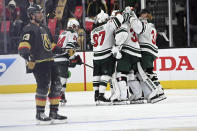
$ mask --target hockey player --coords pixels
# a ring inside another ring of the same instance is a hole
[[[127,90],[129,89],[127,81],[127,76],[130,72],[132,70],[136,71],[137,69],[137,62],[140,61],[141,54],[138,39],[137,33],[138,35],[140,32],[141,31],[134,27],[136,26],[135,25],[140,23],[137,21],[133,23],[129,23],[127,20],[129,15],[130,9],[125,8],[124,12],[123,10],[124,21],[120,28],[118,30],[117,29],[115,34],[116,46],[112,50],[113,53],[118,55],[121,51],[122,59],[121,57],[117,58],[119,57],[115,57],[120,60],[117,61],[117,69],[116,67],[117,73],[117,80],[120,93],[120,97],[116,99],[111,99],[115,102],[113,103],[121,103],[126,104],[128,99],[128,94]]]
[[[82,61],[79,55],[76,56],[74,55],[79,46],[77,42],[78,35],[77,31],[79,27],[79,23],[76,19],[72,18],[71,20],[70,18],[67,24],[67,29],[61,33],[58,39],[57,46],[62,48],[62,49],[64,53],[57,56],[56,55],[55,62],[57,64],[60,78],[62,86],[61,94],[61,98],[60,102],[62,103],[63,106],[67,101],[65,95],[66,86],[67,80],[70,76],[68,69],[70,67],[74,68],[77,65],[75,64],[81,65],[82,63]]]
[[[153,24],[148,22],[148,21],[152,20],[152,16],[149,10],[145,9],[141,10],[141,11],[139,19],[142,23],[143,26],[144,24],[144,28],[143,32],[139,35],[139,40],[142,54],[141,65],[144,71],[145,71],[147,75],[153,82],[156,86],[158,91],[156,96],[152,98],[151,102],[153,103],[161,100],[166,98],[164,94],[164,93],[163,89],[158,80],[157,74],[153,72],[154,66],[153,68],[153,63],[154,61],[157,57],[158,52],[158,48],[156,44],[157,32],[154,25]],[[149,94],[147,89],[150,89],[148,88],[143,88],[145,97],[147,97]],[[153,100],[154,99],[156,100]]]
[[[26,60],[28,72],[33,72],[33,74],[36,80],[37,84],[36,95],[35,94],[36,106],[36,119],[38,123],[36,124],[42,124],[59,123],[66,122],[67,118],[66,116],[62,116],[58,114],[58,109],[60,97],[60,92],[61,88],[60,84],[60,80],[57,74],[57,68],[54,64],[54,60],[52,51],[53,47],[57,44],[51,43],[53,42],[52,37],[48,28],[43,25],[42,26],[43,17],[42,8],[38,5],[32,5],[34,6],[30,6],[27,10],[27,15],[30,20],[29,24],[24,27],[23,30],[22,39],[19,44],[18,50],[20,55]],[[50,104],[50,108],[49,117],[45,115],[45,108],[47,99],[47,95],[48,96]],[[50,88],[50,92],[48,94],[48,92]]]
[[[118,14],[117,16],[110,20],[108,14],[104,13],[105,12],[101,10],[101,11],[96,17],[96,27],[92,30],[91,35],[91,42],[93,45],[93,53],[94,51],[93,63],[94,67],[93,72],[93,85],[95,93],[95,102],[101,101],[104,102],[110,102],[109,100],[104,97],[106,96],[104,96],[107,84],[111,78],[112,75],[114,71],[114,59],[111,52],[112,47],[115,42],[115,40],[113,34],[116,29],[120,26],[123,20],[123,19],[122,15]]]
[[[142,10],[140,20],[137,18],[133,10],[129,7],[126,8],[131,11],[129,15],[128,13],[129,22],[132,26],[132,24],[138,22],[138,24],[135,24],[134,28],[138,29],[140,32],[138,36],[142,54],[142,57],[140,61],[137,65],[138,69],[138,77],[141,81],[140,82],[143,92],[144,96],[148,101],[149,102],[153,103],[166,98],[160,97],[162,98],[158,98],[159,95],[163,95],[163,92],[161,87],[158,81],[157,77],[155,77],[155,73],[154,75],[152,71],[153,69],[153,61],[156,59],[158,51],[158,47],[156,45],[156,30],[153,25],[153,24],[147,22],[148,18],[150,20],[153,18],[147,10]]]

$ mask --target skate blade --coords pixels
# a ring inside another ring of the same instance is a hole
[[[159,102],[166,99],[167,97],[163,95],[164,96],[159,96],[159,97],[151,100],[150,103],[154,104],[155,103]]]
[[[68,122],[67,119],[63,120],[59,120],[53,119],[52,120],[51,124],[63,124]]]
[[[111,105],[111,102],[106,102],[100,101],[96,101],[96,106],[106,106]]]
[[[149,101],[150,100],[153,98],[157,96],[157,90],[154,90],[148,97]]]
[[[133,101],[130,101],[130,104],[147,104],[148,103],[147,100],[137,100]]]
[[[121,101],[117,102],[112,102],[112,105],[128,105],[129,103],[129,101]]]
[[[52,121],[44,121],[36,120],[36,125],[48,125],[52,124]]]
[[[66,106],[66,103],[61,102],[60,105],[61,106]]]

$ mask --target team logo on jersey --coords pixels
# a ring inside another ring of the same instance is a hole
[[[1,76],[1,75],[5,73],[10,66],[11,65],[13,64],[16,59],[17,58],[9,58],[7,59],[0,59],[0,78]]]
[[[48,51],[51,51],[52,49],[52,45],[50,40],[49,39],[48,35],[47,34],[43,34],[41,35],[43,40],[43,44],[44,48]]]

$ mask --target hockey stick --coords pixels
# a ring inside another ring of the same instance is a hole
[[[82,62],[83,65],[84,63],[84,65],[89,67],[93,69],[93,66],[91,66]]]

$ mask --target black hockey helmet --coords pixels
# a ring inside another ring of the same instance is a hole
[[[39,5],[34,4],[34,5],[29,6],[29,8],[27,10],[27,14],[28,18],[31,18],[31,15],[36,13],[37,12],[42,12],[43,10],[41,6]]]

